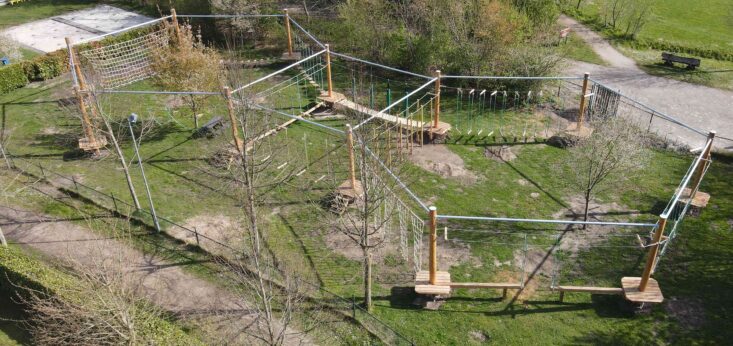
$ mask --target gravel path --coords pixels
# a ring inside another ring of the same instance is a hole
[[[244,344],[249,345],[257,343],[243,331],[256,317],[241,299],[228,291],[185,272],[181,266],[186,264],[172,263],[154,255],[146,254],[134,249],[117,239],[102,236],[76,223],[57,219],[28,211],[0,205],[0,223],[8,241],[24,245],[74,267],[111,259],[123,259],[127,266],[123,270],[126,279],[143,295],[160,307],[179,316],[190,323],[200,326],[207,338],[206,343],[215,345]],[[291,337],[285,343],[292,345],[311,343],[298,337]]]
[[[565,69],[565,74],[578,75],[588,71],[593,78],[614,89],[618,89],[624,94],[693,127],[704,131],[715,130],[719,138],[714,145],[719,150],[733,150],[733,140],[726,140],[720,137],[733,138],[733,92],[649,75],[636,66],[634,61],[623,55],[596,33],[569,17],[561,15],[560,24],[569,27],[591,46],[596,53],[612,66],[608,67],[581,62],[574,62]],[[704,141],[704,137],[684,128],[662,121],[656,121],[651,126],[659,132],[668,134],[669,138],[685,143],[691,147],[699,147]]]

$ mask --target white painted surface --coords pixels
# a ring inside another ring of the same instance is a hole
[[[2,32],[1,34],[32,48],[45,52],[49,52],[65,48],[65,37],[71,38],[74,42],[98,36],[98,33],[93,33],[83,29],[83,27],[89,27],[102,32],[110,32],[148,21],[152,19],[148,17],[107,5],[100,5],[93,8],[68,13],[57,17],[79,24],[80,27],[59,22],[49,18],[12,27]]]

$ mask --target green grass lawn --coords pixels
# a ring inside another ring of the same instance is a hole
[[[560,42],[561,50],[566,58],[574,60],[581,61],[604,66],[609,65],[591,48],[592,47],[574,33],[571,32],[567,41]]]
[[[646,25],[638,35],[639,39],[662,40],[675,43],[683,46],[703,48],[712,48],[733,51],[733,23],[731,19],[733,15],[733,3],[726,0],[712,0],[691,2],[682,0],[653,0],[652,11],[653,15]],[[581,12],[587,16],[597,16],[600,9],[599,2],[586,2],[581,7]]]
[[[5,5],[0,11],[0,29],[4,29],[8,27],[17,25],[32,21],[62,14],[66,12],[88,8],[97,4],[97,1],[82,0],[66,0],[62,1],[56,0],[40,0],[38,1],[24,1],[15,5]]]

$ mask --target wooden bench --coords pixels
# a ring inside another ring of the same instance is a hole
[[[670,53],[662,52],[662,58],[667,66],[672,66],[676,63],[681,63],[687,65],[686,69],[693,70],[700,66],[700,59],[678,56]]]
[[[210,138],[215,136],[219,132],[223,126],[223,122],[222,118],[217,116],[213,118],[195,131],[194,136],[195,138],[206,137]]]
[[[552,288],[552,289],[560,292],[560,302],[564,301],[564,292],[576,292],[596,294],[613,295],[624,295],[624,288],[606,287],[577,286],[556,286]]]

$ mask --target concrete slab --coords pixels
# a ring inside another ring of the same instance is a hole
[[[86,39],[148,21],[152,18],[106,5],[100,5],[93,8],[68,13],[60,16],[32,22],[10,28],[0,33],[22,44],[43,52],[49,52],[65,48],[65,37],[71,38],[74,42]]]

